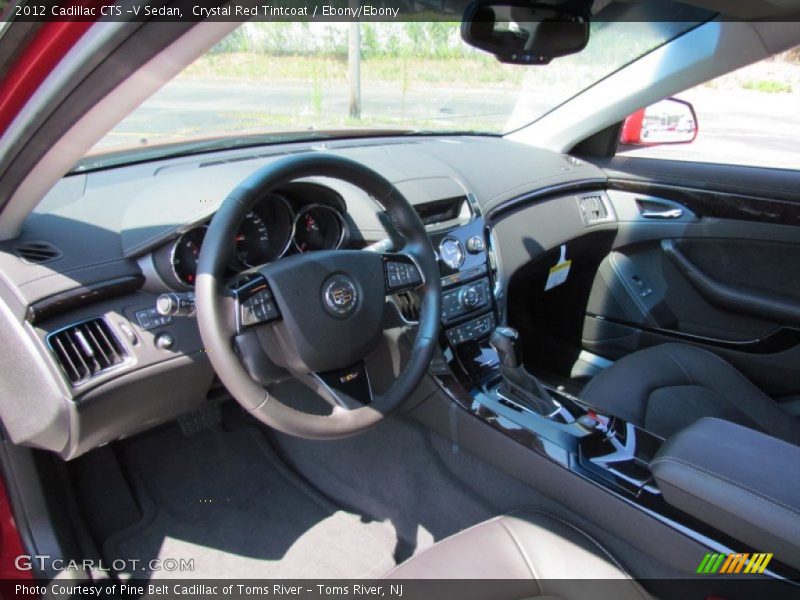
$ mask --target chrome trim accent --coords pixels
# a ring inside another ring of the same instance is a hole
[[[405,318],[401,309],[397,303],[396,294],[392,294],[388,297],[390,302],[396,311],[399,317],[404,324],[411,327],[419,327],[419,321],[411,321]]]
[[[208,224],[200,224],[192,227],[184,231],[176,238],[171,243],[169,254],[169,262],[171,273],[179,285],[183,286],[187,290],[195,289],[193,285],[188,284],[181,279],[177,273],[175,267],[175,252],[182,239],[191,232],[196,230],[203,229],[208,230]]]
[[[577,360],[581,361],[598,368],[604,370],[614,364],[615,362],[598,355],[582,349]]]
[[[45,342],[59,370],[65,378],[66,382],[73,388],[78,388],[92,381],[100,376],[125,367],[133,363],[133,356],[130,350],[119,335],[108,319],[101,315],[81,320],[62,327],[47,334],[45,338]],[[98,319],[104,321],[112,335],[124,352],[124,358],[120,363],[101,370],[85,378],[75,382],[70,381],[69,377],[58,359],[53,346],[51,342],[51,338],[58,334],[73,328]]]
[[[506,306],[504,302],[505,294],[505,289],[503,283],[503,267],[500,253],[495,251],[495,245],[496,237],[493,228],[487,223],[488,236],[487,237],[487,260],[490,264],[489,269],[494,268],[493,279],[494,277],[494,286],[492,292],[494,296],[498,320],[497,326],[504,324],[506,319]]]
[[[636,443],[635,426],[631,423],[625,422],[626,434],[625,442],[623,445],[612,432],[605,435],[614,448],[614,453],[600,457],[589,458],[589,461],[611,472],[616,476],[652,494],[662,494],[655,485],[648,483],[652,478],[645,481],[638,480],[614,468],[613,464],[619,462],[627,462],[634,459],[636,450]]]
[[[612,202],[606,191],[599,190],[591,193],[581,193],[576,196],[576,201],[585,227],[592,227],[599,225],[618,222],[618,218]],[[582,210],[581,203],[582,200],[593,196],[599,198],[601,203],[606,211],[606,216],[592,221],[587,220]]]
[[[482,216],[482,212],[476,195],[472,192],[466,192],[465,196],[474,216],[474,218],[478,218]]]
[[[547,414],[539,413],[521,404],[513,399],[502,393],[499,388],[499,387],[492,392],[497,396],[516,407],[531,414],[547,419],[551,419],[556,415],[560,413],[563,407],[551,398],[551,401],[557,406],[552,412]],[[475,401],[482,405],[480,398],[476,397]],[[487,395],[489,393],[487,389]]]
[[[331,211],[336,217],[340,224],[340,231],[339,238],[336,244],[332,249],[339,249],[343,242],[347,233],[349,233],[349,228],[342,214],[335,208],[326,204],[315,203],[305,205],[297,211],[294,218],[292,242],[296,250],[301,253],[304,253],[298,246],[295,239],[297,231],[297,222],[302,214],[313,208],[322,208]]]
[[[437,256],[450,268],[456,270],[462,266],[466,259],[466,250],[463,245],[459,239],[451,235],[447,235],[441,239],[437,247]],[[461,258],[458,265],[454,266],[449,264],[442,258],[442,248],[443,244],[448,241],[454,241],[461,250]]]

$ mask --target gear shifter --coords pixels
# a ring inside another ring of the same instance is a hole
[[[489,342],[498,354],[501,364],[502,365],[512,369],[519,367],[522,363],[522,359],[521,346],[518,333],[514,328],[502,326],[494,329]]]
[[[522,363],[522,350],[518,332],[510,327],[497,327],[492,333],[489,342],[498,354],[500,361],[500,369],[503,380],[499,390],[511,400],[539,414],[548,416],[558,411],[560,407],[554,401],[550,395],[533,375],[527,372]]]

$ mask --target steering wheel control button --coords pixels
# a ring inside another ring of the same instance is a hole
[[[454,321],[466,314],[489,305],[491,296],[491,291],[489,280],[485,278],[475,282],[445,291],[442,296],[442,321],[446,324]]]
[[[154,343],[157,348],[165,350],[171,350],[175,345],[175,339],[173,335],[167,332],[159,332],[155,337]]]
[[[240,302],[240,322],[243,327],[255,325],[267,322],[276,319],[280,316],[276,306],[271,292],[263,282],[259,282],[260,286],[249,292],[246,299]]]
[[[467,251],[471,254],[478,254],[484,251],[485,247],[484,239],[480,235],[476,235],[469,238],[466,243],[466,247]]]
[[[406,262],[390,259],[385,264],[387,287],[388,291],[393,291],[412,288],[422,284],[422,277],[416,265],[412,262]]]
[[[322,290],[322,300],[325,310],[334,317],[343,318],[351,314],[356,308],[358,304],[359,298],[358,290],[354,281],[348,276],[342,274],[338,274],[330,277],[324,282]]]
[[[143,330],[150,330],[165,326],[174,323],[174,318],[170,315],[161,315],[156,306],[148,309],[139,310],[134,313],[139,327]]]

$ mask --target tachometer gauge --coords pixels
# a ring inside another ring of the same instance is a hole
[[[193,286],[195,284],[197,264],[201,248],[206,231],[206,227],[202,226],[188,231],[179,237],[172,249],[171,263],[175,277],[181,282],[189,286]]]
[[[448,236],[441,240],[439,247],[439,256],[443,263],[451,269],[456,270],[460,268],[465,259],[465,254],[464,249],[460,241],[453,237]]]
[[[318,250],[329,250],[338,248],[342,243],[345,232],[345,224],[341,215],[334,209],[329,206],[318,204],[304,206],[297,214],[295,222],[294,244],[300,253]]]

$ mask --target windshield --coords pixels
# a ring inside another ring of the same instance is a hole
[[[460,38],[458,23],[445,22],[365,23],[244,23],[122,121],[95,146],[76,171],[176,153],[176,143],[190,142],[197,151],[254,143],[398,132],[504,134],[530,123],[599,80],[694,26],[691,22],[593,22],[589,45],[578,54],[554,60],[550,65],[533,67],[500,64],[495,58],[466,45]],[[129,150],[113,157],[107,154],[122,150]],[[245,137],[259,133],[259,140]],[[359,51],[348,48],[352,42]]]

